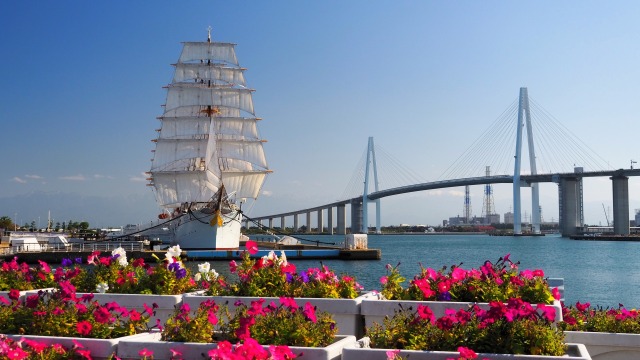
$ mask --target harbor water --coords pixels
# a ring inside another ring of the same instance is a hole
[[[355,276],[358,282],[368,290],[380,290],[379,278],[386,273],[385,264],[400,265],[400,274],[409,279],[420,272],[420,265],[436,269],[456,264],[466,269],[477,268],[486,260],[495,261],[507,254],[511,254],[511,261],[520,262],[520,269],[542,269],[547,277],[564,278],[566,303],[585,302],[606,307],[616,307],[621,304],[628,308],[637,308],[640,304],[640,242],[588,241],[572,240],[555,235],[538,237],[518,237],[478,235],[368,235],[368,247],[381,249],[382,260],[357,261],[324,260],[323,263],[339,274],[347,274]],[[304,235],[296,236],[297,238],[339,243],[345,239],[343,235]],[[299,271],[320,265],[320,260],[294,260]],[[228,262],[216,261],[211,264],[220,274],[228,274]]]

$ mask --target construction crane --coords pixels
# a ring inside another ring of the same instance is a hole
[[[605,216],[607,222],[607,226],[610,226],[610,224],[607,212],[603,203],[602,204],[602,205]]]

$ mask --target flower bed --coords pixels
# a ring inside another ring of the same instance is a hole
[[[27,296],[23,304],[13,297],[10,301],[0,296],[0,333],[6,334],[98,338],[110,339],[148,331],[147,322],[153,311],[150,306],[144,305],[147,310],[141,313],[134,309],[127,309],[116,303],[101,304],[93,300],[92,294],[87,294],[81,297],[77,296],[72,285],[65,281],[59,284],[60,290],[53,292],[41,292]]]
[[[445,267],[438,271],[431,268],[425,268],[409,282],[409,286],[405,288],[402,285],[406,279],[400,275],[398,268],[387,265],[387,275],[381,278],[383,300],[364,299],[361,305],[361,313],[365,319],[365,326],[369,327],[376,322],[381,323],[385,316],[390,316],[400,308],[416,308],[420,305],[427,305],[437,317],[444,316],[447,309],[460,310],[476,305],[488,311],[490,301],[507,301],[516,298],[535,304],[546,304],[544,312],[553,307],[555,312],[554,323],[562,320],[561,305],[559,301],[560,294],[557,288],[550,289],[542,270],[530,270],[518,271],[518,263],[512,263],[508,254],[494,263],[487,261],[478,269],[465,270],[459,266],[451,266],[447,272]]]
[[[575,306],[563,307],[564,322],[559,325],[565,330],[567,341],[582,343],[586,346],[593,359],[608,360],[640,358],[640,312],[634,309],[629,310],[620,305],[618,309],[592,308],[589,303],[576,302]]]
[[[498,301],[490,302],[490,310],[485,310],[475,305],[471,310],[447,310],[444,316],[437,318],[428,306],[418,305],[417,309],[404,309],[396,311],[392,317],[386,317],[382,323],[376,323],[367,328],[367,334],[371,341],[371,347],[376,348],[406,350],[453,351],[460,347],[469,347],[478,352],[491,353],[561,356],[565,354],[564,336],[561,330],[553,325],[553,308],[545,309],[543,304],[534,306],[519,299],[512,299],[505,304]],[[542,310],[542,315],[536,310]]]
[[[232,346],[230,342],[210,343],[178,342],[161,341],[161,334],[157,332],[121,340],[117,348],[117,356],[123,360],[139,359],[141,349],[145,349],[152,354],[154,360],[168,360],[177,357],[187,359],[200,359],[204,355],[232,353]],[[342,348],[355,342],[356,338],[352,336],[336,336],[335,341],[325,347],[312,347],[290,346],[285,350],[273,345],[260,345],[250,338],[242,343],[248,348],[237,350],[237,353],[243,353],[256,354],[260,352],[256,347],[266,350],[273,354],[280,354],[285,351],[289,351],[296,356],[296,359],[311,360],[324,360],[339,359],[342,354]]]
[[[362,359],[373,360],[397,360],[401,359],[414,360],[463,360],[480,359],[503,360],[550,360],[554,359],[563,360],[591,360],[590,354],[583,344],[567,344],[565,355],[559,356],[531,355],[519,355],[487,353],[470,353],[464,350],[455,351],[425,351],[409,350],[387,349],[375,349],[368,347],[369,338],[363,338],[356,342],[350,344],[342,349],[342,360],[358,360]]]

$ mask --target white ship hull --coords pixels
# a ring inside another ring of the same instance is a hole
[[[215,215],[203,213],[199,211],[193,211],[192,213],[184,215],[177,220],[174,229],[174,238],[172,242],[173,245],[179,245],[183,249],[189,250],[202,249],[235,250],[239,248],[241,233],[241,228],[242,214],[235,211],[222,215],[223,221],[223,226],[211,225],[211,221]]]

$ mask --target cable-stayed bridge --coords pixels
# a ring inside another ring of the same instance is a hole
[[[607,169],[606,161],[593,155],[592,151],[569,133],[540,107],[534,104],[537,111],[532,113],[527,88],[521,88],[518,100],[498,118],[491,128],[448,168],[439,181],[421,181],[411,184],[380,190],[378,183],[378,172],[373,138],[369,138],[363,177],[351,182],[364,184],[364,189],[357,196],[347,197],[343,200],[309,208],[264,216],[252,217],[256,221],[268,221],[268,227],[273,228],[273,219],[280,219],[280,227],[284,229],[287,218],[293,217],[293,230],[300,230],[300,215],[306,216],[306,232],[311,230],[311,214],[315,212],[317,217],[318,231],[333,233],[334,225],[334,207],[337,234],[347,234],[346,205],[351,207],[350,229],[352,233],[365,233],[369,230],[367,224],[369,203],[374,203],[376,210],[376,231],[381,232],[381,198],[414,192],[465,186],[466,191],[465,206],[468,201],[468,187],[474,185],[485,185],[485,198],[492,196],[491,184],[513,183],[514,234],[521,235],[521,188],[528,188],[531,192],[531,233],[540,234],[541,217],[538,183],[556,183],[558,187],[559,226],[563,236],[574,235],[582,231],[584,224],[582,179],[589,177],[608,177],[612,180],[613,202],[614,234],[629,235],[629,204],[628,177],[640,175],[640,169],[633,169],[633,160],[630,169]],[[488,163],[508,175],[491,175],[488,165],[484,176],[468,176],[469,169]],[[523,142],[528,151],[528,170],[523,174]],[[569,158],[573,166],[561,163],[558,154],[574,154]],[[535,153],[536,146],[554,155],[548,158]],[[512,161],[491,158],[491,154],[508,154]],[[543,126],[535,126],[532,117],[537,121],[551,119],[551,124],[545,122]],[[576,162],[587,165],[592,171],[584,171],[584,167],[575,167]],[[536,145],[533,134],[534,128],[541,135]],[[485,204],[488,215],[492,210],[488,200]],[[546,173],[538,173],[538,165],[546,169]],[[558,170],[549,171],[554,165]],[[526,132],[525,144],[522,135]],[[512,167],[512,172],[504,169]]]

